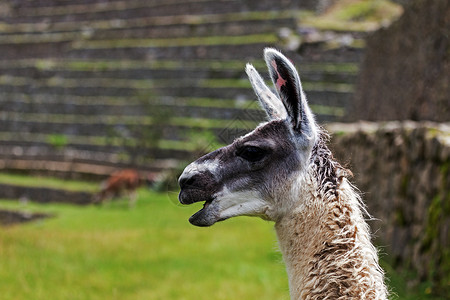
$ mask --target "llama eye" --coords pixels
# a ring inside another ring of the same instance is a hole
[[[242,148],[237,151],[236,155],[243,158],[244,159],[251,162],[255,162],[259,161],[265,157],[267,152],[263,149],[256,147],[252,146],[249,146]]]

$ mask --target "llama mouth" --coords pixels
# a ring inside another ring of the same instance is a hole
[[[198,211],[189,218],[189,222],[193,225],[201,227],[207,227],[212,225],[217,222],[219,218],[218,215],[218,211],[216,203],[214,203],[214,199],[209,199],[204,202],[203,208]]]
[[[210,193],[200,189],[188,188],[190,189],[181,189],[179,196],[179,201],[181,204],[188,205],[199,202],[204,202],[203,207],[189,218],[189,222],[193,225],[203,227],[210,226],[217,222],[219,218],[219,212],[218,205],[217,201],[213,201],[217,198]]]
[[[205,199],[209,199],[211,198],[208,193],[202,190],[198,189],[194,189],[190,188],[192,189],[182,189],[179,194],[179,202],[182,204],[186,205],[193,204],[193,203],[205,201],[205,200]],[[212,198],[211,200],[206,200],[206,201],[212,201]]]
[[[206,200],[203,205],[203,208],[201,209],[207,209],[208,206],[212,203],[213,199],[209,199],[211,200]]]

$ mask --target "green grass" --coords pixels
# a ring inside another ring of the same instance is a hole
[[[304,18],[299,18],[302,25],[315,27],[322,30],[349,31],[374,31],[381,27],[391,23],[400,17],[403,11],[402,6],[391,1],[385,0],[341,0],[336,2],[322,14],[316,15],[311,13],[304,16]]]
[[[287,280],[281,256],[276,247],[276,239],[271,224],[258,219],[241,218],[218,224],[210,228],[197,228],[189,224],[187,218],[200,207],[183,207],[176,204],[176,194],[161,194],[140,190],[137,207],[129,210],[125,201],[113,202],[101,207],[91,206],[83,207],[63,205],[41,205],[33,204],[23,207],[18,203],[9,201],[0,201],[0,208],[18,208],[55,214],[55,218],[28,224],[0,228],[0,289],[3,299],[199,299],[288,299],[288,289]]]
[[[233,36],[218,36],[196,37],[170,38],[138,39],[96,40],[88,40],[73,44],[73,49],[99,49],[122,48],[142,48],[153,47],[157,48],[191,46],[198,46],[207,45],[211,46],[224,45],[244,45],[262,43],[272,44],[278,42],[278,37],[274,34],[249,34],[251,35]]]
[[[45,177],[31,176],[15,174],[4,173],[0,173],[0,183],[14,185],[18,186],[33,187],[38,187],[53,188],[58,189],[60,188],[71,191],[86,191],[93,192],[98,190],[98,184],[90,182],[69,180],[65,180],[57,178],[51,177]]]
[[[17,201],[0,200],[0,208],[50,213],[56,217],[42,221],[0,228],[0,288],[2,300],[41,299],[238,299],[289,299],[287,279],[281,255],[277,247],[273,224],[254,218],[242,217],[219,223],[209,228],[198,228],[189,224],[187,220],[201,205],[182,206],[177,203],[177,193],[158,193],[141,189],[136,207],[130,210],[125,199],[98,206],[74,206],[58,204],[22,204]],[[409,288],[407,282],[415,275],[396,272],[385,260],[381,262],[388,275],[392,299],[431,299],[429,286],[425,283],[417,289]],[[58,182],[66,187],[69,182]]]

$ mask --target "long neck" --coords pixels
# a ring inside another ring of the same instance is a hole
[[[383,281],[383,273],[379,267],[376,250],[370,241],[370,236],[368,226],[362,217],[358,196],[343,177],[338,187],[331,196],[312,190],[308,194],[309,196],[302,195],[303,201],[277,222],[275,226],[280,246],[286,266],[289,280],[291,299],[386,299],[387,293]],[[322,199],[313,199],[317,197],[322,197]]]

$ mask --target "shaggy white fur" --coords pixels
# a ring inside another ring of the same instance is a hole
[[[303,199],[300,206],[285,215],[277,222],[275,226],[281,250],[285,261],[289,280],[291,299],[386,299],[387,293],[383,280],[383,272],[379,266],[377,252],[375,248],[370,241],[369,227],[363,218],[359,196],[345,178],[341,178],[334,196],[329,190],[321,191],[317,182],[314,165],[302,180],[302,188],[296,196]]]

